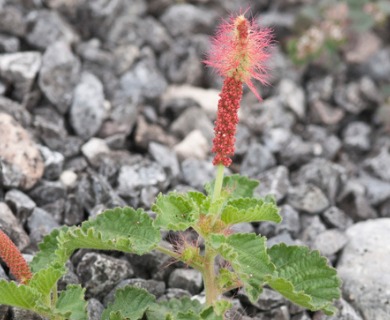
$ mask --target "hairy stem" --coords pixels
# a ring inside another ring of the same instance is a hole
[[[215,202],[219,198],[221,193],[224,175],[224,167],[222,164],[218,164],[220,165],[217,165],[217,171],[214,188],[213,193],[212,202]]]
[[[191,267],[200,271],[204,270],[203,269],[203,265],[200,263],[196,261],[184,261],[179,253],[172,251],[160,245],[159,245],[154,249],[161,252],[173,258],[178,261],[181,261],[185,263]]]
[[[215,260],[216,254],[209,248],[207,244],[206,244],[204,260],[203,276],[206,295],[206,305],[211,306],[217,299],[219,294],[218,289],[216,282],[215,267]]]

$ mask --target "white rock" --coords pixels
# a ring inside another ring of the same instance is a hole
[[[193,130],[178,144],[174,148],[174,149],[179,157],[184,159],[188,158],[205,159],[209,150],[209,145],[206,139],[200,130]]]
[[[77,179],[77,175],[74,171],[68,170],[64,170],[60,176],[60,180],[66,187],[71,188],[75,186],[76,184]]]
[[[362,315],[364,319],[388,320],[390,313],[390,275],[389,271],[390,261],[390,218],[384,218],[382,219],[368,220],[354,225],[347,229],[346,234],[349,240],[341,255],[337,268],[339,275],[343,282],[343,295]]]
[[[93,162],[94,158],[98,155],[103,153],[107,153],[111,152],[105,140],[98,138],[92,138],[86,142],[81,148],[81,150],[83,154],[88,160],[88,161]]]
[[[302,88],[301,88],[290,79],[284,79],[280,82],[279,89],[279,93],[285,105],[291,109],[300,119],[304,118],[305,114],[305,105],[306,101],[305,98],[305,94]]]

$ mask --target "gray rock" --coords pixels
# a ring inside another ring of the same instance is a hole
[[[31,214],[36,205],[34,201],[24,193],[19,190],[15,189],[10,189],[5,195],[5,201],[9,207],[23,225],[27,220],[27,219]]]
[[[315,152],[315,147],[312,143],[305,141],[299,136],[292,134],[288,142],[280,151],[281,163],[286,166],[298,165],[302,165],[302,164],[307,162],[314,156]]]
[[[132,277],[134,273],[131,264],[127,261],[115,258],[102,254],[91,252],[84,255],[77,267],[77,273],[82,283],[84,288],[86,288],[86,297],[94,297],[100,300],[118,284],[123,280]]]
[[[28,246],[30,242],[29,236],[26,233],[16,217],[15,217],[10,209],[4,202],[0,202],[0,229],[10,237],[10,238],[21,251]]]
[[[315,100],[310,103],[310,113],[312,121],[315,123],[326,125],[335,125],[339,123],[345,117],[345,113],[342,109],[338,108],[332,106],[327,103],[320,100]]]
[[[91,165],[94,166],[98,166],[99,164],[101,155],[110,153],[110,149],[107,145],[106,141],[102,139],[96,138],[93,137],[84,144],[81,148],[82,153],[86,158]]]
[[[301,244],[292,238],[290,234],[285,232],[268,239],[267,243],[267,247],[270,248],[275,245],[277,244],[284,243],[288,245],[294,245]]]
[[[196,47],[196,40],[204,40],[201,35],[194,35],[190,38],[179,38],[173,42],[170,49],[162,53],[159,60],[159,66],[161,70],[163,70],[166,77],[170,82],[180,84],[184,83],[194,85],[201,85],[203,76],[203,67],[201,61],[202,57]]]
[[[17,307],[12,307],[11,309],[10,307],[11,313],[12,320],[13,319],[34,320],[44,320],[46,319],[40,316],[36,313],[35,312],[23,309],[15,308]]]
[[[103,86],[98,78],[96,78],[92,73],[83,72],[79,84],[75,87],[72,104],[70,110],[70,118],[72,126],[77,134],[83,139],[88,139],[97,133],[102,125],[106,112],[104,104],[104,99]]]
[[[351,150],[364,152],[369,150],[371,146],[370,136],[372,131],[370,127],[366,123],[357,121],[349,124],[342,132],[343,140],[345,147]]]
[[[151,280],[147,280],[140,278],[136,278],[132,279],[127,279],[122,281],[117,285],[105,297],[103,301],[104,306],[106,306],[110,303],[114,301],[115,293],[118,289],[130,286],[144,289],[158,298],[162,296],[165,292],[166,284],[162,281]]]
[[[68,285],[73,284],[80,284],[79,278],[78,277],[75,273],[73,264],[69,261],[66,264],[67,271],[66,271],[65,275],[62,276],[58,282],[58,290],[63,291],[61,290],[65,290]]]
[[[118,194],[127,197],[137,197],[143,188],[153,186],[163,189],[168,185],[167,177],[164,170],[160,165],[155,162],[148,163],[144,162],[136,165],[128,166],[123,166],[120,170],[118,178]]]
[[[337,229],[329,229],[319,234],[313,243],[312,248],[320,251],[324,256],[330,257],[338,252],[345,246],[348,241],[347,237],[344,233]]]
[[[27,17],[27,21],[30,27],[26,38],[30,45],[34,46],[40,49],[45,49],[57,41],[63,41],[71,44],[79,40],[78,36],[69,24],[55,11],[43,10],[37,11],[31,11]]]
[[[251,223],[244,222],[242,223],[234,224],[231,228],[230,230],[234,233],[252,233],[254,232],[254,228]]]
[[[365,194],[370,204],[375,206],[389,199],[390,199],[390,183],[375,178],[369,175],[362,173],[360,178],[356,181],[359,183],[365,188]]]
[[[307,90],[308,98],[309,102],[318,100],[325,101],[330,101],[334,92],[335,78],[331,75],[327,75],[323,77],[318,77],[308,80],[307,85]]]
[[[151,142],[149,145],[148,151],[156,162],[160,164],[164,169],[170,178],[176,179],[180,173],[180,168],[178,160],[176,154],[169,148],[159,143]]]
[[[237,127],[236,137],[235,146],[235,154],[238,155],[244,155],[248,151],[250,144],[251,134],[249,130],[246,126],[238,124]],[[266,145],[266,147],[270,148]]]
[[[337,267],[338,273],[343,281],[343,290],[344,296],[362,315],[363,319],[370,319],[383,320],[387,319],[390,312],[390,305],[388,302],[390,299],[390,283],[389,274],[386,269],[389,264],[387,260],[390,256],[390,249],[388,245],[390,238],[390,219],[377,219],[358,223],[349,228],[346,233],[349,240],[341,255]]]
[[[73,89],[76,85],[79,79],[80,73],[80,62],[76,56],[74,56],[68,43],[62,42],[53,42],[45,51],[43,58],[42,66],[39,77],[39,84],[40,88],[51,103],[55,105],[58,111],[62,114],[66,113],[73,97]]]
[[[73,194],[69,194],[67,198],[65,204],[63,218],[63,223],[67,225],[75,225],[79,224],[83,221],[85,220],[84,217],[84,211],[81,203],[79,203],[78,198]]]
[[[282,217],[282,222],[278,224],[269,222],[262,222],[258,229],[260,234],[264,235],[268,238],[273,237],[279,234],[285,233],[289,233],[293,238],[297,237],[300,231],[300,220],[298,212],[293,208],[289,205],[283,205],[280,209],[279,213]]]
[[[351,218],[343,211],[337,207],[333,206],[331,206],[324,212],[323,212],[322,216],[325,223],[331,227],[336,228],[342,229],[343,230],[347,228],[353,224],[353,222]]]
[[[161,52],[169,48],[171,44],[172,40],[164,26],[157,20],[150,16],[145,18],[140,21],[140,25],[139,32],[147,44],[150,45],[155,52]]]
[[[201,292],[203,282],[201,273],[197,270],[191,269],[175,269],[171,274],[168,281],[168,286],[171,288],[178,288],[182,289],[187,290],[193,294],[197,294]]]
[[[24,127],[26,127],[30,126],[31,122],[31,116],[24,106],[14,101],[4,97],[0,96],[0,112],[2,112],[6,113],[10,115],[18,122]]]
[[[187,290],[182,289],[178,288],[169,288],[166,290],[166,294],[164,296],[160,297],[159,301],[167,301],[173,299],[180,299],[186,297],[190,297],[192,296],[190,292]]]
[[[272,195],[275,196],[276,201],[279,202],[284,199],[287,194],[288,190],[290,186],[289,177],[289,172],[287,168],[283,166],[279,166],[264,172],[260,174],[256,177],[260,182],[259,187],[255,191],[256,196],[264,197],[268,195]]]
[[[276,165],[276,161],[273,155],[267,148],[262,145],[258,143],[252,143],[249,147],[247,154],[244,158],[240,170],[240,174],[252,177],[257,177],[266,170]]]
[[[308,139],[320,145],[322,149],[320,155],[324,158],[330,160],[334,159],[341,148],[342,144],[340,140],[336,135],[328,133],[327,130],[322,127],[313,125],[307,125],[307,131]]]
[[[353,114],[359,114],[368,107],[367,103],[364,100],[361,94],[360,88],[360,84],[357,82],[353,82],[346,85],[340,85],[335,88],[334,97],[335,102],[340,106],[346,111]]]
[[[306,104],[305,93],[301,87],[297,86],[295,82],[289,79],[283,79],[279,84],[279,94],[284,104],[294,112],[298,117],[298,118],[303,119],[306,111],[305,102]]]
[[[193,131],[198,130],[203,133],[207,140],[210,142],[214,135],[213,126],[206,113],[204,110],[198,107],[190,107],[183,112],[172,124],[170,128],[171,132],[176,134],[183,138]]]
[[[310,320],[312,319],[311,316],[309,316],[307,312],[301,312],[291,317],[291,320]]]
[[[309,163],[301,167],[295,177],[295,181],[301,183],[310,183],[315,185],[324,191],[330,201],[333,203],[335,202],[336,198],[341,191],[347,178],[346,174],[346,170],[341,166],[337,164],[321,158],[316,158]]]
[[[367,73],[373,80],[380,81],[386,81],[390,72],[390,48],[387,47],[380,50],[371,57],[366,64],[362,66],[363,71]]]
[[[18,38],[16,37],[4,35],[0,34],[0,52],[7,53],[14,53],[20,50],[20,42]]]
[[[299,238],[301,240],[307,245],[312,246],[318,235],[319,234],[326,231],[326,227],[322,222],[319,217],[320,216],[312,216],[302,215],[301,218],[301,222],[302,230],[301,234]]]
[[[264,313],[258,314],[257,315],[258,318],[254,318],[256,319],[261,320],[271,320],[275,319],[282,320],[290,320],[290,316],[289,314],[288,307],[286,306],[281,306],[270,310]]]
[[[192,187],[197,189],[202,190],[205,183],[212,180],[215,175],[215,168],[210,161],[205,161],[194,159],[187,159],[182,162],[182,173],[184,182]]]
[[[193,158],[200,159],[204,160],[206,158],[210,148],[208,141],[200,130],[194,130],[187,135],[183,140],[174,146],[174,150],[180,159]]]
[[[271,152],[280,152],[289,142],[291,135],[291,134],[290,130],[283,128],[270,128],[272,129],[266,131],[263,136],[264,144]]]
[[[87,308],[88,319],[91,320],[100,320],[102,316],[103,310],[104,312],[104,307],[102,303],[98,300],[94,298],[90,298],[88,301]]]
[[[340,196],[338,200],[338,206],[350,217],[355,221],[371,219],[377,218],[377,214],[375,210],[371,206],[365,195],[365,188],[361,183],[356,180],[349,180]]]
[[[384,202],[380,207],[380,216],[383,217],[389,217],[390,219],[390,200],[388,200]]]
[[[162,22],[173,37],[180,36],[189,36],[193,34],[202,33],[208,33],[209,29],[214,23],[215,16],[209,11],[195,6],[190,4],[177,4],[168,8],[161,17]]]
[[[161,95],[165,91],[167,87],[167,82],[163,76],[152,62],[148,61],[140,61],[128,72],[124,73],[120,80],[120,84],[123,91],[125,92],[126,96],[131,97],[137,101],[144,98],[149,99],[155,99]]]
[[[56,201],[60,199],[64,199],[66,195],[66,190],[62,183],[58,181],[53,181],[41,180],[29,193],[32,199],[39,205],[44,205]]]
[[[7,187],[12,187],[28,189],[35,185],[38,180],[42,177],[44,169],[44,164],[38,149],[34,142],[31,139],[27,131],[10,116],[4,113],[0,113],[0,134],[1,138],[0,143],[0,158],[3,163],[3,185]],[[10,180],[7,177],[12,179]]]
[[[54,180],[58,179],[62,171],[64,163],[64,157],[61,153],[54,151],[53,151],[46,147],[42,145],[39,145],[39,149],[43,158],[45,167],[44,172],[44,178],[50,180]]]
[[[336,301],[335,304],[336,308],[338,309],[334,316],[327,316],[320,312],[315,313],[313,317],[313,320],[364,320],[361,316],[348,302],[341,298],[341,299]]]
[[[275,308],[286,303],[287,301],[282,295],[275,291],[267,288],[264,288],[262,293],[260,297],[257,302],[253,304],[254,306],[260,310],[270,310]]]
[[[329,205],[329,201],[324,194],[319,188],[312,184],[308,183],[309,184],[303,184],[294,188],[289,191],[288,196],[287,202],[294,208],[311,214],[316,214],[320,213],[326,209]]]
[[[377,156],[368,159],[364,161],[364,165],[369,169],[380,179],[390,182],[390,154],[386,148],[383,148]]]
[[[53,216],[44,210],[38,207],[36,207],[30,216],[27,221],[27,226],[30,231],[30,237],[32,245],[36,248],[38,243],[40,243],[45,235],[49,234],[53,229],[60,227],[58,223],[53,217]]]
[[[26,26],[25,21],[24,21],[22,12],[17,7],[11,6],[0,6],[0,32],[3,32],[17,36],[25,36]]]
[[[30,91],[36,76],[40,68],[41,64],[41,53],[32,51],[28,52],[23,52],[4,54],[0,55],[0,76],[9,82],[14,86],[13,94],[17,100],[22,101]]]

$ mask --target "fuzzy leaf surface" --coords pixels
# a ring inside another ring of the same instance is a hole
[[[244,287],[249,299],[253,302],[257,301],[258,298],[262,291],[266,276],[273,273],[274,267],[267,253],[266,246],[266,241],[265,237],[258,236],[254,234],[242,234],[238,233],[226,237],[222,235],[211,235],[210,244],[226,261],[230,262],[233,268],[238,275]]]
[[[259,184],[259,182],[255,180],[249,179],[248,177],[239,175],[238,174],[234,174],[229,176],[224,177],[222,187],[222,193],[225,197],[230,199],[239,198],[252,198],[254,190],[256,189]],[[205,189],[208,195],[212,195],[214,188],[215,180],[214,180],[204,186]]]
[[[45,269],[50,265],[57,261],[55,252],[59,249],[58,235],[62,232],[66,232],[69,228],[65,226],[59,229],[55,229],[49,234],[44,237],[42,242],[38,245],[40,250],[34,257],[30,264],[30,266],[33,272],[37,272],[43,269]],[[57,266],[60,267],[62,266]]]
[[[265,199],[247,198],[239,198],[228,201],[227,205],[223,209],[221,216],[222,221],[229,225],[245,222],[266,221],[271,221],[277,223],[281,222],[282,218],[279,214],[279,210],[274,201],[269,198]]]
[[[73,320],[88,320],[87,309],[87,303],[84,299],[84,294],[85,290],[79,285],[68,285],[66,290],[62,291],[60,295],[56,304],[56,312],[61,315],[66,316],[66,319]]]
[[[114,302],[110,304],[103,312],[102,316],[102,320],[122,319],[137,320],[142,318],[147,309],[151,307],[155,302],[155,297],[143,289],[128,286],[124,288],[118,289],[115,294],[115,298]]]
[[[37,310],[37,304],[42,300],[42,296],[37,290],[26,285],[20,285],[13,281],[7,281],[1,278],[0,283],[0,305],[6,305],[32,310]]]
[[[65,268],[56,268],[52,266],[47,267],[49,268],[39,270],[37,273],[33,274],[33,276],[29,282],[29,286],[36,289],[44,296],[45,296],[49,295],[52,289],[57,282],[65,272]]]
[[[288,246],[284,244],[278,244],[268,250],[271,260],[276,267],[275,272],[267,278],[268,285],[293,302],[310,310],[322,310],[327,314],[332,314],[335,310],[332,304],[334,299],[340,298],[340,282],[335,269],[329,266],[326,259],[320,255],[318,251],[310,251],[309,248],[302,246]]]
[[[195,221],[195,218],[198,213],[196,209],[196,204],[199,200],[200,202],[198,194],[193,196],[194,200],[189,199],[186,194],[181,194],[174,192],[172,192],[167,195],[159,194],[155,203],[152,207],[152,210],[157,213],[157,216],[154,223],[155,226],[166,230],[183,231],[187,229],[193,225]]]
[[[154,304],[146,313],[148,320],[174,319],[178,319],[181,313],[180,319],[193,319],[193,316],[197,316],[196,320],[200,319],[199,315],[203,308],[199,301],[195,300],[191,300],[188,296],[181,299],[172,299]],[[186,316],[187,318],[183,317]]]

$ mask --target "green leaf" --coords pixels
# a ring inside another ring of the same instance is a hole
[[[56,306],[56,313],[66,317],[66,319],[73,320],[88,320],[87,309],[87,303],[84,299],[84,294],[85,290],[79,285],[68,285],[66,290],[62,291],[57,301]]]
[[[171,299],[167,301],[163,301],[155,304],[148,309],[146,313],[148,320],[174,319],[193,319],[194,316],[198,316],[194,319],[199,320],[199,315],[202,310],[202,306],[199,301],[195,300],[191,300],[189,297],[185,297],[181,299]]]
[[[334,299],[340,298],[340,281],[334,268],[328,266],[326,258],[320,256],[319,251],[310,251],[307,247],[301,246],[288,246],[284,244],[278,244],[268,250],[271,260],[276,267],[276,271],[268,277],[267,281],[270,286],[277,291],[293,302],[306,308],[313,311],[318,310],[322,310],[327,314],[332,314],[335,309],[332,305]]]
[[[230,225],[244,222],[265,221],[270,221],[278,223],[281,222],[282,219],[278,212],[280,211],[276,205],[275,201],[270,201],[270,198],[265,199],[245,198],[236,199],[230,200],[224,208],[221,215],[221,220]]]
[[[154,226],[168,230],[172,230],[176,231],[185,230],[194,225],[196,210],[194,210],[194,204],[199,202],[199,196],[194,194],[193,195],[192,199],[190,199],[184,194],[179,194],[175,192],[172,192],[167,195],[159,194],[157,198],[156,203],[153,205],[152,210],[157,213],[157,217],[154,222]]]
[[[142,318],[146,310],[150,307],[155,303],[155,297],[148,293],[146,290],[134,287],[128,287],[117,289],[114,302],[109,305],[104,311],[102,315],[102,320],[123,319],[137,320]],[[119,316],[123,318],[117,317]]]
[[[13,281],[7,281],[3,279],[0,279],[0,305],[7,305],[21,308],[31,310],[37,310],[37,305],[42,301],[42,296],[37,290],[26,285],[20,285]]]
[[[55,229],[49,234],[44,237],[42,242],[38,246],[40,250],[33,258],[30,264],[30,266],[33,272],[37,272],[42,269],[46,269],[50,265],[51,265],[59,259],[55,253],[57,249],[58,251],[59,246],[58,237],[61,232],[66,232],[69,228],[65,226],[59,229]]]
[[[47,269],[42,269],[35,273],[29,282],[29,286],[36,289],[44,296],[48,296],[54,286],[61,277],[65,272],[65,268],[56,268],[50,265]]]
[[[213,305],[214,311],[217,316],[223,316],[227,310],[228,310],[232,307],[232,303],[229,301],[224,299],[216,301]]]
[[[236,174],[224,177],[223,181],[222,190],[222,194],[224,194],[226,198],[230,198],[230,199],[246,197],[252,198],[254,190],[256,189],[259,184],[259,182],[255,180],[252,180],[247,177]],[[215,180],[214,180],[204,186],[205,189],[208,195],[212,195],[214,188]]]
[[[265,281],[265,277],[274,271],[274,267],[270,260],[266,250],[266,241],[265,237],[257,236],[254,234],[234,234],[227,237],[220,235],[211,235],[210,240],[211,238],[210,244],[224,259],[231,263],[232,267],[238,275],[243,284],[249,299],[253,302],[257,301],[259,296],[262,291],[262,287]]]
[[[213,307],[209,307],[205,309],[204,309],[200,315],[200,319],[205,320],[222,320],[224,319],[222,315],[218,315],[214,312],[214,308]]]

